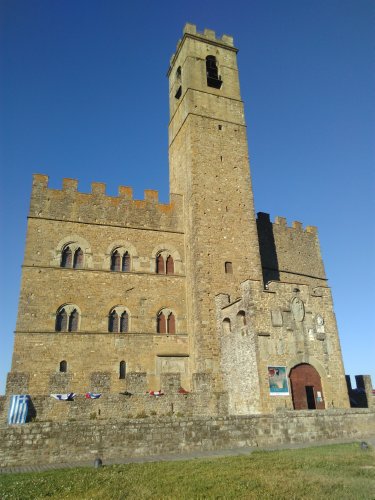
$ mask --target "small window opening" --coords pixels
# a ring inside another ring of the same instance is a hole
[[[173,313],[170,313],[168,317],[167,328],[169,334],[174,334],[176,333],[175,324],[175,315],[174,317]]]
[[[176,100],[177,99],[181,99],[180,98],[182,94],[182,86],[180,85],[175,95]]]
[[[156,273],[161,274],[165,274],[164,265],[164,260],[162,255],[160,254],[159,254],[156,259]]]
[[[75,253],[74,255],[73,268],[79,269],[83,267],[83,251],[80,249],[82,248],[78,248]]]
[[[57,314],[56,319],[56,321],[55,330],[59,332],[63,332],[67,330],[67,314],[64,308]]]
[[[206,59],[206,65],[207,85],[210,87],[217,88],[215,89],[220,89],[222,85],[221,77],[219,76],[218,71],[216,60],[217,59],[213,56],[207,56]]]
[[[237,315],[237,322],[239,327],[246,326],[246,315],[244,311],[239,311]]]
[[[167,258],[166,263],[166,274],[174,274],[174,263],[173,259],[171,255],[170,254]]]
[[[70,268],[72,264],[72,252],[69,246],[65,248],[62,253],[61,266],[62,267],[66,268]]]
[[[118,251],[117,250],[111,254],[111,271],[120,271],[121,256],[120,255]]]
[[[126,373],[126,365],[125,361],[121,361],[119,365],[119,379],[125,379]]]
[[[122,259],[122,271],[125,272],[130,272],[131,268],[131,259],[130,254],[126,251]]]
[[[233,274],[233,269],[232,262],[227,261],[226,263],[225,261],[225,273],[229,274]]]
[[[118,331],[118,314],[114,310],[109,316],[109,320],[108,329],[110,333],[117,333]]]
[[[127,312],[125,310],[121,316],[120,325],[120,332],[122,333],[126,333],[128,332],[129,320],[129,316]]]
[[[157,319],[157,333],[166,333],[166,319],[164,313],[161,312],[158,316]]]
[[[218,125],[218,129],[221,130],[222,130],[222,125]]]
[[[67,362],[66,360],[62,360],[60,363],[59,367],[59,371],[62,373],[66,373],[67,371]]]
[[[230,333],[231,331],[231,323],[229,318],[225,318],[222,323],[223,325],[223,329],[224,333]]]
[[[78,331],[78,323],[79,315],[77,310],[75,309],[74,309],[71,314],[69,318],[69,324],[68,331],[70,332],[74,332]]]

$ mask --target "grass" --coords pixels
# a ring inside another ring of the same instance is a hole
[[[130,464],[104,467],[100,469],[80,468],[34,473],[0,475],[0,499],[37,499],[41,498],[82,500],[87,499],[188,499],[192,498],[205,499],[320,499],[375,499],[375,449],[361,450],[358,443],[291,450],[254,452],[246,456],[204,459],[195,459],[187,461]]]

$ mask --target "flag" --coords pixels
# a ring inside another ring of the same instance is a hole
[[[67,393],[65,394],[51,394],[51,398],[52,397],[57,400],[64,401],[73,401],[76,394],[74,393]]]
[[[158,391],[149,391],[149,395],[157,397],[164,395],[164,393],[160,390]]]
[[[28,412],[28,407],[30,399],[30,395],[13,395],[11,398],[8,414],[8,424],[25,424]]]
[[[97,399],[101,397],[101,393],[95,393],[89,392],[85,394],[86,399]]]

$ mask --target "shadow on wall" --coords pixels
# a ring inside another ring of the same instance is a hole
[[[270,281],[280,281],[279,267],[272,223],[269,214],[261,212],[257,213],[257,225],[259,244],[262,269],[264,285],[265,285]]]
[[[28,422],[32,422],[36,419],[37,413],[36,409],[31,398],[30,398],[28,406],[28,411],[26,420],[27,424]]]

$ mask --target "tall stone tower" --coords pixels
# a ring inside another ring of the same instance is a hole
[[[237,50],[233,45],[233,38],[225,35],[220,39],[216,38],[215,32],[206,29],[203,34],[196,32],[195,26],[187,24],[170,63],[169,80],[170,121],[169,130],[170,193],[183,195],[186,246],[187,314],[191,347],[193,372],[211,372],[217,383],[216,388],[220,389],[219,364],[219,342],[216,332],[215,309],[215,295],[225,292],[234,298],[240,294],[239,284],[249,278],[260,281],[262,276],[250,173],[243,103],[241,99],[237,63]]]

